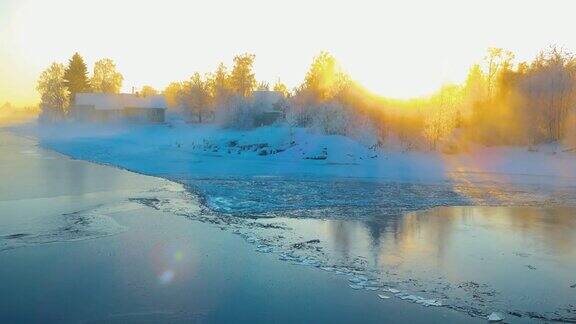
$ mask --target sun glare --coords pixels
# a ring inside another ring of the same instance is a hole
[[[531,57],[551,42],[568,46],[574,44],[565,20],[558,16],[568,11],[557,12],[556,18],[536,27],[531,22],[537,14],[539,22],[547,16],[531,2],[512,1],[498,4],[501,11],[490,10],[496,2],[489,1],[477,6],[466,5],[458,1],[419,1],[395,2],[363,1],[351,3],[324,1],[293,1],[282,6],[283,14],[276,14],[279,8],[266,1],[231,1],[197,2],[171,0],[167,1],[78,1],[66,0],[44,1],[26,0],[22,1],[8,0],[1,5],[0,19],[8,22],[0,30],[4,44],[0,50],[0,65],[2,69],[0,101],[22,101],[24,96],[31,100],[37,98],[34,88],[38,73],[53,61],[65,62],[74,51],[81,53],[89,65],[101,57],[111,57],[125,76],[123,91],[148,84],[161,89],[173,81],[188,79],[195,70],[203,73],[211,71],[221,62],[230,64],[234,55],[249,51],[256,54],[255,71],[259,79],[272,82],[280,78],[290,87],[298,86],[313,56],[324,50],[334,55],[353,79],[380,95],[399,98],[408,98],[432,93],[446,82],[462,82],[471,63],[479,61],[487,47],[499,45],[518,50],[520,59]],[[507,20],[506,12],[521,4],[524,14],[512,29]],[[482,18],[488,10],[492,16],[489,24]],[[518,37],[519,24],[523,34],[531,37]],[[329,8],[330,15],[317,15]]]

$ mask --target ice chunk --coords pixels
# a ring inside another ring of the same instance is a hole
[[[388,299],[391,297],[382,294],[378,294],[378,297],[381,299]]]
[[[363,280],[363,278],[356,276],[354,276],[348,280],[353,283],[359,283],[364,282],[367,280]]]
[[[498,322],[503,321],[504,317],[499,313],[493,312],[493,313],[489,315],[487,319],[488,319],[489,322]]]
[[[257,252],[264,253],[271,253],[273,249],[271,248],[273,247],[265,246],[259,246],[256,250]]]
[[[406,295],[408,296],[404,296],[406,297],[401,299],[403,299],[412,300],[410,301],[416,302],[420,302],[424,300],[425,299],[419,296],[411,295]]]
[[[443,305],[442,304],[441,302],[434,299],[419,299],[415,301],[417,302],[416,303],[426,306],[426,307],[433,306],[439,307]]]
[[[359,290],[364,288],[364,286],[363,285],[353,284],[349,284],[349,287],[353,288],[351,289]]]
[[[309,257],[307,257],[301,261],[301,265],[310,266],[317,266],[319,265],[319,261],[313,258]]]

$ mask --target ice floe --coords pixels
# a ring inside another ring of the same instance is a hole
[[[492,312],[487,318],[489,322],[499,322],[504,320],[504,318],[500,313]]]

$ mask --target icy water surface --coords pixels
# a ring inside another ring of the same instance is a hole
[[[115,163],[132,170],[168,178],[185,184],[191,191],[190,197],[167,197],[135,199],[131,201],[167,212],[214,224],[241,237],[258,252],[272,255],[292,266],[312,267],[329,275],[345,277],[350,289],[368,291],[381,300],[398,299],[428,307],[446,307],[484,318],[497,311],[509,322],[542,321],[576,321],[576,209],[576,190],[573,186],[557,187],[535,184],[514,186],[491,180],[473,181],[464,174],[455,174],[450,181],[434,183],[406,183],[336,178],[330,179],[266,177],[264,167],[261,176],[227,178],[197,175],[194,164],[187,165],[191,174],[170,173],[170,165],[159,166],[157,174],[136,162],[153,157],[107,154],[92,154],[91,142],[82,142],[84,158],[104,163]],[[189,201],[195,197],[198,193],[207,208],[200,214],[189,210]]]
[[[348,277],[329,277],[318,268],[306,266],[316,257],[311,255],[305,262],[297,262],[295,257],[289,262],[300,266],[290,266],[285,261],[291,246],[270,246],[251,236],[243,236],[248,244],[236,235],[259,229],[283,229],[251,219],[213,213],[200,206],[197,196],[189,193],[179,184],[114,168],[72,159],[38,147],[34,141],[0,132],[0,308],[0,323],[304,323],[398,322],[421,323],[460,323],[474,319],[449,309],[428,309],[396,299],[382,299],[374,292],[348,290]]]
[[[409,213],[389,222],[348,220],[287,219],[260,220],[264,223],[283,224],[293,232],[301,242],[309,242],[294,250],[305,251],[303,255],[321,255],[320,260],[330,260],[331,265],[324,270],[331,272],[342,271],[344,265],[363,270],[363,275],[376,280],[374,285],[392,288],[393,296],[403,298],[414,296],[439,301],[442,305],[464,311],[476,316],[485,316],[495,311],[506,314],[509,321],[522,321],[526,319],[576,321],[576,209],[557,207],[545,208],[523,207],[441,207],[429,210]],[[362,289],[370,288],[365,284]]]
[[[259,226],[239,227],[235,232],[256,246],[257,250],[266,253],[278,253],[280,258],[290,263],[314,266],[331,273],[350,276],[350,288],[379,291],[382,298],[399,298],[429,306],[445,306],[483,317],[495,312],[506,315],[507,321],[545,320],[576,321],[576,209],[572,207],[575,195],[573,188],[503,187],[485,184],[479,186],[448,183],[429,184],[370,182],[346,179],[326,181],[272,179],[252,179],[189,179],[185,182],[204,195],[205,202],[211,209],[234,218],[258,217],[253,223]]]
[[[284,216],[312,218],[349,219],[370,219],[387,220],[391,216],[398,216],[402,213],[440,206],[460,206],[473,205],[548,206],[552,204],[562,206],[576,206],[576,187],[564,187],[560,188],[535,185],[512,185],[492,182],[476,183],[467,183],[459,181],[445,181],[433,183],[414,182],[370,181],[351,178],[328,178],[312,179],[308,177],[247,177],[213,178],[207,179],[176,176],[175,180],[187,184],[205,198],[206,204],[215,211],[236,216],[280,217]]]
[[[66,158],[56,153],[36,146],[35,141],[15,136],[0,129],[0,251],[33,245],[90,239],[122,233],[127,229],[115,221],[110,214],[142,208],[140,204],[129,200],[132,195],[151,196],[150,192],[171,184],[167,181],[137,175],[121,170],[108,168]]]

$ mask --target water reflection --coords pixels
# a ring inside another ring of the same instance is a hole
[[[534,207],[440,207],[424,211],[410,212],[400,217],[381,220],[376,218],[364,221],[354,220],[285,220],[297,233],[303,233],[306,238],[319,238],[327,252],[333,258],[342,262],[359,257],[365,260],[369,267],[382,275],[384,280],[408,285],[406,289],[421,291],[434,291],[457,303],[475,303],[475,307],[497,308],[508,310],[532,311],[550,318],[573,315],[562,313],[576,302],[576,295],[570,286],[576,282],[576,209],[567,207],[538,208]]]

